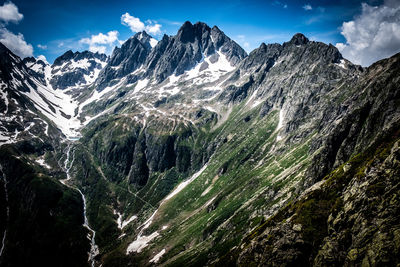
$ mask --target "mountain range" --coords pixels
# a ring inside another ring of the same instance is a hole
[[[335,46],[311,40],[299,33],[283,44],[263,44],[248,54],[216,26],[211,28],[206,24],[185,22],[175,36],[164,36],[158,41],[145,32],[139,32],[127,40],[109,56],[100,53],[67,51],[51,64],[33,57],[21,59],[0,43],[0,170],[1,180],[0,199],[1,266],[148,266],[153,265],[184,266],[395,266],[400,263],[400,146],[400,54],[379,61],[366,68],[356,65],[342,57]]]

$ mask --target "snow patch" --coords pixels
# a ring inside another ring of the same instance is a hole
[[[114,210],[114,214],[117,214],[118,216],[117,222],[118,226],[118,228],[122,230],[124,228],[130,223],[134,220],[137,219],[137,216],[135,215],[132,216],[126,220],[122,220],[123,214],[120,213]]]
[[[126,252],[127,256],[130,253],[135,252],[140,253],[148,244],[151,241],[158,236],[159,236],[158,232],[154,232],[148,236],[143,236],[139,235],[136,240],[129,244],[129,245]]]
[[[40,164],[42,166],[46,167],[48,169],[52,168],[49,166],[51,165],[46,164],[44,159],[42,158],[38,159],[35,161]]]
[[[158,42],[156,39],[152,38],[150,40],[150,45],[152,48],[156,46]]]
[[[208,164],[205,164],[199,171],[192,175],[192,176],[190,179],[186,180],[181,183],[166,197],[164,201],[171,199],[173,197],[181,191],[188,185],[193,182],[196,178],[200,176],[205,169],[207,168]]]
[[[135,87],[133,94],[137,93],[138,92],[147,86],[149,82],[149,79],[145,78],[147,79],[140,80],[138,81],[136,86]]]
[[[341,58],[340,63],[335,63],[336,65],[344,69],[347,69],[347,67],[345,63],[347,62],[343,59],[342,60]]]
[[[164,249],[162,250],[152,258],[149,262],[150,263],[157,263],[161,257],[165,254],[166,250]]]
[[[283,126],[284,117],[283,112],[284,112],[282,108],[279,113],[279,122],[277,127],[277,131],[279,131]],[[280,136],[279,133],[276,139],[276,141],[280,141],[282,140],[282,136]]]

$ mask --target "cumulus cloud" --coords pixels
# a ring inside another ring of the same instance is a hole
[[[307,4],[302,7],[302,8],[307,11],[309,11],[313,9],[311,5],[309,4]]]
[[[130,15],[129,13],[126,13],[121,16],[121,23],[124,25],[129,26],[132,31],[134,32],[138,32],[143,31],[145,27],[144,23],[140,21],[140,19]]]
[[[143,22],[138,18],[131,15],[127,12],[121,16],[121,23],[126,26],[130,27],[131,31],[135,33],[138,32],[144,31],[144,30],[151,34],[152,34],[156,35],[161,33],[161,29],[162,25],[157,23],[157,22],[151,20],[147,20],[145,23]]]
[[[20,33],[16,34],[13,33],[6,28],[6,25],[10,22],[17,23],[23,19],[23,15],[19,12],[17,6],[11,2],[7,2],[0,6],[0,42],[2,43],[15,54],[22,58],[33,55],[33,49],[32,45],[27,43],[24,38],[23,34]]]
[[[19,12],[17,6],[11,2],[7,2],[0,6],[0,20],[6,23],[10,22],[17,23],[21,20],[23,19],[23,15],[20,13]]]
[[[30,56],[34,55],[33,54],[33,47],[24,40],[24,36],[21,33],[15,34],[7,30],[7,29],[3,27],[1,28],[0,29],[0,42],[2,43],[15,54],[22,58]]]
[[[93,52],[106,53],[107,49],[109,48],[119,41],[118,38],[119,32],[117,31],[110,31],[106,34],[100,33],[96,35],[93,35],[89,38],[84,38],[79,41],[80,43],[89,45],[89,51]]]
[[[157,34],[161,33],[161,25],[159,24],[153,24],[155,25],[150,25],[146,26],[146,30],[151,34]]]
[[[396,6],[393,1],[379,6],[373,6],[363,3],[361,15],[355,17],[354,20],[348,22],[344,22],[341,28],[341,34],[345,37],[346,41],[345,43],[337,43],[336,46],[343,55],[345,57],[357,64],[364,66],[368,66],[377,60],[391,56],[400,51],[400,6],[397,2]]]
[[[0,8],[0,42],[2,43],[15,54],[22,58],[30,56],[33,56],[33,49],[32,45],[27,43],[24,38],[23,34],[19,33],[15,34],[7,29],[6,26],[9,22],[17,23],[23,19],[23,14],[19,13],[18,8],[14,3],[10,2],[5,2]]]

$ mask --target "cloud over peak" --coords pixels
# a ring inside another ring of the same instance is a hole
[[[118,38],[119,32],[115,30],[114,31],[110,31],[106,34],[100,33],[96,35],[91,35],[91,37],[89,38],[84,38],[79,41],[80,43],[89,45],[89,51],[93,52],[106,53],[107,48],[110,48],[114,43],[118,42]]]
[[[337,43],[336,46],[345,57],[357,64],[364,66],[368,66],[377,60],[391,56],[400,51],[400,4],[393,5],[393,2],[385,2],[385,4],[378,6],[371,6],[365,3],[362,4],[362,11],[361,15],[355,17],[354,20],[348,22],[344,22],[341,28],[341,34],[345,37],[346,41],[345,43]]]
[[[130,27],[131,31],[135,33],[138,32],[144,31],[144,30],[151,34],[152,34],[156,35],[161,33],[161,29],[162,25],[157,23],[157,22],[151,20],[147,20],[145,23],[143,22],[138,18],[131,15],[127,12],[121,16],[121,23],[126,26]]]

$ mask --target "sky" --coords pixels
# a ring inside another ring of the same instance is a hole
[[[367,0],[363,1],[349,0],[330,1],[326,0],[303,1],[281,0],[264,1],[248,0],[198,0],[174,1],[158,0],[136,1],[102,0],[98,1],[78,0],[61,1],[47,0],[15,0],[11,1],[0,1],[0,41],[20,57],[32,56],[45,58],[51,63],[59,56],[68,50],[77,51],[89,50],[111,54],[115,46],[119,46],[136,32],[145,30],[156,39],[161,39],[163,34],[175,35],[183,23],[188,20],[193,23],[200,21],[207,23],[210,27],[216,25],[227,35],[241,45],[246,51],[250,52],[262,43],[282,43],[289,40],[296,33],[301,32],[311,40],[331,43],[337,47],[345,57],[357,64],[367,66],[379,59],[390,56],[400,51],[400,0]]]

